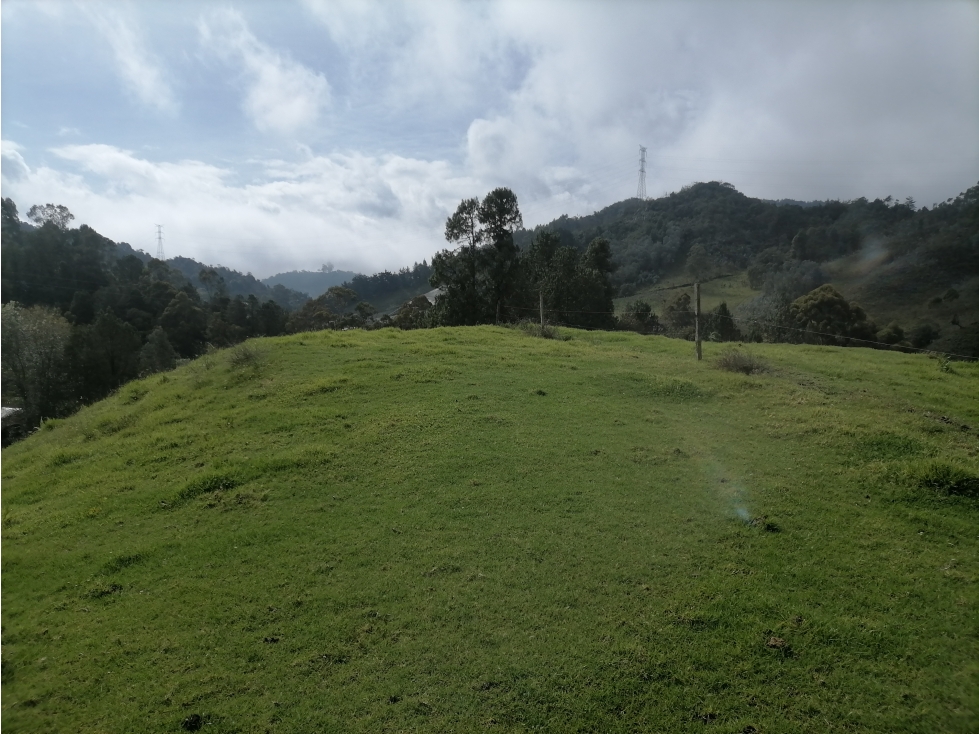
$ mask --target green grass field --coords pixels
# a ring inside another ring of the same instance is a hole
[[[7,732],[277,732],[493,731],[616,732],[972,732],[979,730],[979,366],[892,352],[785,345],[750,345],[772,371],[747,377],[712,366],[723,345],[705,344],[705,361],[695,362],[691,343],[624,333],[572,332],[570,341],[536,339],[514,329],[480,327],[418,331],[326,332],[255,341],[139,382],[3,451],[2,724]]]

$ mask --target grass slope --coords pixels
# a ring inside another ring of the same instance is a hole
[[[742,303],[760,295],[762,291],[753,289],[749,286],[746,272],[741,272],[733,275],[711,279],[701,284],[701,309],[706,312],[715,308],[723,302],[732,310]],[[642,300],[650,304],[654,313],[661,316],[664,312],[667,305],[679,295],[685,292],[693,297],[693,287],[680,288],[679,286],[693,281],[693,277],[684,272],[677,272],[663,279],[656,284],[640,291],[635,296],[618,298],[614,300],[616,312],[623,312],[629,304],[637,300]]]
[[[421,331],[327,332],[248,342],[262,357],[240,347],[135,383],[3,452],[3,725],[11,731],[173,732],[203,724],[203,731],[456,731],[971,732],[979,729],[979,642],[977,604],[979,501],[932,488],[967,488],[979,468],[979,364],[956,364],[945,373],[928,357],[854,349],[757,344],[751,351],[774,366],[767,375],[743,376],[711,368],[718,346],[706,343],[707,361],[695,362],[690,343],[628,334],[575,332],[571,342],[534,339],[511,329],[483,327]]]

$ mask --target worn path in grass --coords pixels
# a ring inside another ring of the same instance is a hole
[[[979,367],[956,363],[948,373],[928,357],[865,350],[759,345],[749,348],[773,369],[751,377],[714,369],[715,344],[697,364],[690,343],[640,335],[571,332],[571,341],[542,340],[499,327],[407,331],[327,332],[256,341],[139,382],[3,451],[3,725],[14,731],[175,732],[201,724],[205,731],[464,731],[967,732],[979,730],[979,646],[977,616],[979,503],[963,493],[979,470]]]

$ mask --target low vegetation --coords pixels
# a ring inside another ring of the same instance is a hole
[[[769,372],[770,368],[768,363],[754,355],[737,349],[726,349],[719,354],[714,363],[720,369],[732,372],[736,372],[748,375]]]
[[[561,329],[564,339],[540,339],[513,329],[486,326],[418,330],[326,331],[255,340],[135,382],[3,451],[3,725],[11,731],[123,732],[360,731],[975,732],[979,727],[977,602],[979,598],[979,442],[979,364],[959,362],[947,371],[927,356],[831,346],[752,344],[743,351],[773,367],[751,375],[714,368],[725,347],[708,341],[698,363],[688,342],[656,336]]]

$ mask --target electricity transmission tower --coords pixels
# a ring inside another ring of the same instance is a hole
[[[640,201],[645,201],[647,197],[645,177],[646,171],[645,167],[646,163],[646,156],[647,148],[640,145],[640,161],[637,197]]]
[[[163,224],[156,224],[157,232],[157,253],[156,258],[161,261],[165,260],[164,248],[163,241]]]

